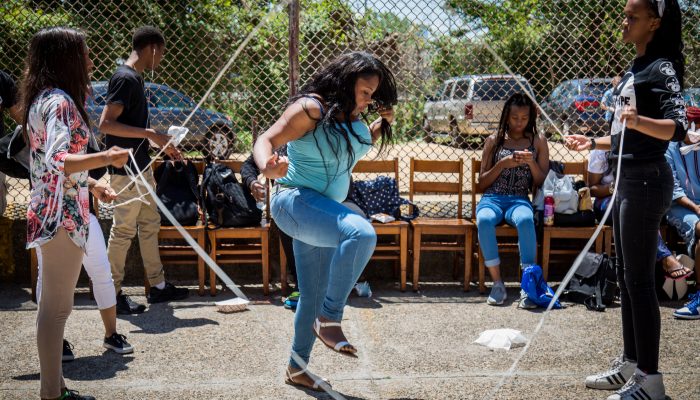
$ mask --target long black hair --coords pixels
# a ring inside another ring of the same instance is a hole
[[[495,164],[497,154],[503,146],[505,141],[505,136],[509,130],[509,125],[508,123],[512,106],[529,108],[529,117],[528,122],[524,130],[524,134],[530,137],[531,143],[534,143],[535,137],[537,133],[536,121],[537,117],[537,109],[534,102],[526,94],[520,93],[515,93],[507,99],[503,107],[496,136],[494,150],[492,155],[493,161]]]
[[[356,133],[352,127],[351,114],[356,109],[355,94],[355,86],[358,78],[377,76],[380,82],[377,90],[373,93],[372,98],[376,103],[383,107],[389,107],[397,104],[397,91],[393,73],[377,57],[365,52],[350,52],[340,56],[312,76],[308,82],[301,87],[299,93],[291,98],[288,104],[293,103],[301,98],[316,95],[321,97],[324,104],[324,112],[318,123],[322,125],[327,140],[337,157],[340,150],[340,137],[345,143],[350,157],[348,169],[355,163],[349,135],[353,135],[360,143],[369,144]],[[389,124],[382,123],[380,152],[391,142],[393,133]]]
[[[87,49],[85,34],[75,29],[63,27],[52,27],[40,30],[31,39],[25,63],[24,76],[21,91],[21,102],[24,114],[24,134],[26,140],[28,135],[27,127],[29,116],[29,111],[32,103],[42,90],[49,88],[61,89],[70,96],[84,121],[89,126],[90,121],[85,109],[84,104],[87,98],[90,84],[89,75],[85,61]]]
[[[648,0],[647,3],[653,15],[661,18],[660,25],[647,45],[645,55],[653,57],[668,59],[673,65],[682,88],[684,84],[685,65],[685,59],[683,53],[684,45],[682,39],[682,15],[678,0],[665,0],[665,8],[663,12],[663,17],[659,15],[658,0]]]

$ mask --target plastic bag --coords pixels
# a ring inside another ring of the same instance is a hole
[[[521,333],[520,331],[512,329],[495,329],[493,330],[487,330],[481,333],[479,337],[473,342],[493,349],[503,349],[508,350],[513,347],[518,347],[526,345],[527,340]]]

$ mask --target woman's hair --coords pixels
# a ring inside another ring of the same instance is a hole
[[[492,156],[494,161],[496,156],[505,142],[505,136],[509,129],[509,125],[508,123],[512,106],[523,107],[529,107],[529,119],[524,131],[526,135],[530,134],[531,141],[534,142],[534,139],[537,133],[536,121],[537,117],[537,109],[534,102],[526,95],[522,93],[515,93],[508,98],[505,103],[502,111],[499,123],[498,130],[496,134],[495,144]]]
[[[367,52],[351,52],[342,55],[314,74],[306,84],[301,87],[299,93],[290,99],[289,104],[294,102],[303,97],[314,95],[320,96],[324,104],[324,111],[318,123],[322,125],[324,133],[336,156],[340,150],[340,137],[345,142],[350,156],[348,169],[353,165],[354,159],[349,135],[353,135],[361,143],[369,144],[354,131],[350,115],[356,109],[355,96],[355,86],[358,78],[366,78],[374,76],[379,77],[379,86],[371,97],[379,106],[388,107],[397,104],[397,92],[393,73],[378,59]],[[380,153],[392,139],[392,131],[390,125],[382,122]],[[343,121],[338,120],[342,114]]]
[[[84,33],[74,29],[62,27],[52,27],[41,30],[32,37],[25,63],[25,68],[21,91],[21,102],[25,116],[24,121],[24,129],[25,139],[28,134],[27,127],[30,107],[32,103],[42,90],[49,88],[61,89],[70,96],[84,121],[89,127],[89,119],[84,107],[88,94],[90,82],[85,59],[87,50],[86,42]]]
[[[685,69],[684,65],[685,59],[683,53],[684,45],[682,39],[682,15],[678,0],[661,0],[665,2],[665,7],[661,19],[659,28],[655,31],[651,40],[647,45],[645,54],[649,56],[660,58],[665,58],[671,61],[676,72],[676,75],[682,87],[684,83],[684,77]],[[647,4],[654,16],[659,17],[658,0],[647,0]]]

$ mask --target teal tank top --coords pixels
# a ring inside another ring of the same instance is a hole
[[[339,202],[343,202],[347,198],[350,182],[351,172],[356,163],[368,153],[371,147],[372,140],[370,130],[363,121],[352,121],[352,127],[355,133],[361,138],[362,142],[349,132],[348,135],[354,156],[354,160],[351,165],[346,140],[334,131],[325,132],[323,127],[320,123],[315,129],[307,133],[302,137],[288,143],[287,148],[289,163],[287,175],[283,178],[277,179],[278,183],[288,186],[308,188],[315,190],[327,197]],[[341,129],[348,130],[345,124],[340,124]]]

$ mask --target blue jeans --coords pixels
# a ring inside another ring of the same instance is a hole
[[[343,309],[354,285],[359,278],[374,251],[376,243],[376,233],[370,222],[341,204],[320,194],[315,190],[304,188],[277,189],[271,202],[272,215],[280,229],[293,238],[294,255],[296,263],[297,283],[300,295],[295,316],[295,333],[293,341],[292,352],[298,354],[307,364],[315,339],[312,329],[314,321],[319,315],[333,321],[342,321]],[[290,365],[295,368],[302,368],[290,357]]]
[[[536,264],[536,235],[534,225],[534,217],[532,205],[527,197],[519,196],[491,195],[487,194],[483,196],[476,209],[476,215],[479,244],[485,260],[485,266],[492,267],[500,265],[496,238],[495,227],[504,221],[517,229],[521,265]]]
[[[683,239],[687,247],[688,254],[692,256],[694,253],[694,246],[696,241],[695,232],[696,226],[700,221],[700,217],[694,212],[678,204],[673,204],[667,212],[666,216],[670,225],[672,225]]]

